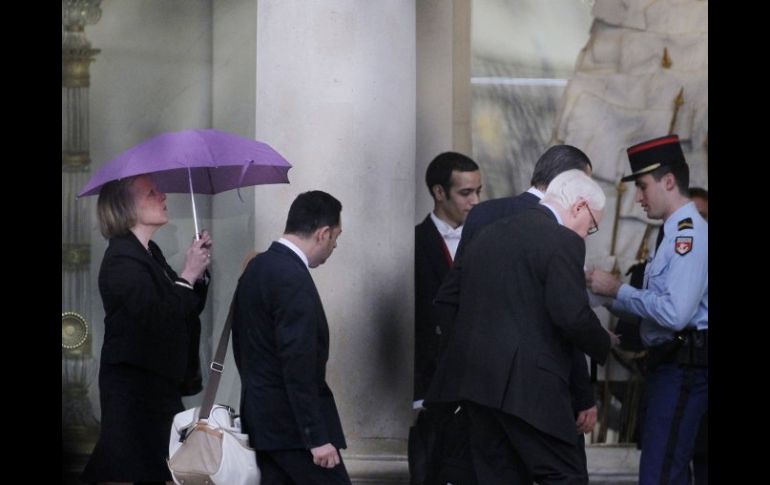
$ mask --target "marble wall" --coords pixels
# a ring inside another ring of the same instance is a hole
[[[625,149],[637,143],[672,132],[679,135],[690,170],[691,186],[708,187],[707,135],[708,131],[708,1],[695,0],[597,0],[592,8],[595,18],[590,37],[577,59],[576,72],[565,90],[555,131],[556,141],[577,145],[588,154],[594,165],[594,177],[602,183],[608,197],[607,206],[613,210],[619,204],[618,234],[615,253],[620,269],[624,271],[635,262],[636,254],[648,224],[658,225],[659,221],[650,221],[634,198],[634,184],[627,184],[618,201],[617,181],[630,170]],[[590,241],[588,254],[599,264],[610,267],[615,263],[611,253],[611,240],[605,237]],[[609,210],[604,225],[610,227],[615,224],[614,211]],[[675,103],[681,91],[681,105],[676,108]],[[651,231],[649,238],[653,241],[657,231]]]

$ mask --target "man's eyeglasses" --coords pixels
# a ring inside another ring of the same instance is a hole
[[[588,205],[589,204],[586,204],[586,208],[587,208],[592,221],[593,226],[589,228],[586,235],[590,235],[596,233],[599,229],[598,224]]]

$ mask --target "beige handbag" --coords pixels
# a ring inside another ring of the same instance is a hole
[[[222,364],[227,350],[232,321],[233,302],[231,304],[227,319],[220,338],[216,353],[210,365],[209,379],[205,389],[202,405],[179,413],[174,417],[170,433],[168,465],[175,483],[181,485],[260,485],[260,472],[257,465],[255,451],[248,446],[248,436],[242,433],[240,420],[231,408],[225,405],[213,404],[221,375],[224,368]]]

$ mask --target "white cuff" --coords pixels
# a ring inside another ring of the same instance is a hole
[[[175,280],[175,284],[182,286],[191,290],[193,290],[194,289],[192,285],[183,280],[177,280],[176,282]]]

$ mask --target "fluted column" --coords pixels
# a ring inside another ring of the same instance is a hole
[[[89,454],[94,446],[98,428],[88,396],[88,387],[95,379],[95,366],[92,354],[90,330],[90,230],[91,220],[88,200],[75,198],[79,188],[83,186],[90,174],[88,89],[90,84],[89,67],[99,50],[92,48],[84,33],[84,25],[97,23],[101,15],[100,0],[62,0],[62,443],[64,451],[76,454]]]

